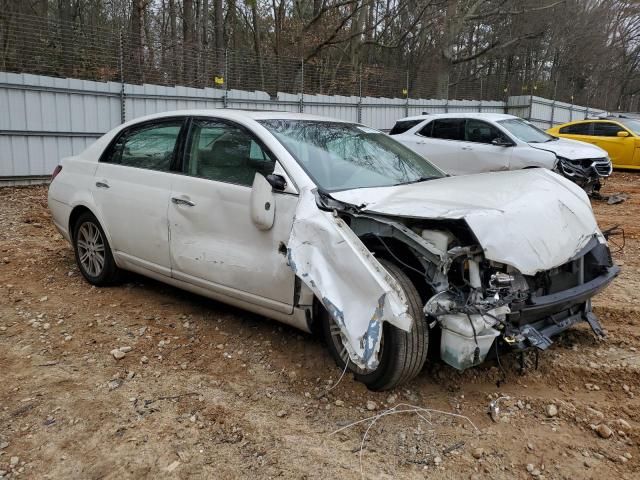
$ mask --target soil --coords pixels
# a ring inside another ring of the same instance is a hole
[[[347,373],[343,378],[318,337],[138,276],[129,275],[119,287],[94,288],[83,280],[75,265],[72,249],[53,228],[46,205],[46,187],[0,188],[0,478],[505,478],[640,478],[640,176],[616,171],[602,192],[629,194],[628,201],[614,205],[593,201],[602,230],[619,224],[625,233],[624,249],[611,245],[622,272],[612,285],[594,299],[594,308],[609,336],[598,341],[585,323],[558,337],[550,349],[540,354],[536,369],[534,353],[526,356],[524,372],[513,354],[461,373],[441,363],[430,363],[413,382],[389,392],[370,392]],[[490,400],[498,398],[500,411],[495,423],[487,413]],[[400,404],[394,414],[349,426]],[[121,347],[132,348],[118,361],[110,352]],[[421,412],[402,404],[422,407]],[[614,241],[622,247],[621,235]]]

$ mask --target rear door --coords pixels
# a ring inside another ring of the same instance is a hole
[[[270,230],[261,230],[252,221],[250,211],[252,184],[257,173],[267,176],[278,168],[274,156],[247,129],[231,122],[207,118],[194,118],[191,123],[186,144],[182,173],[174,179],[169,207],[170,242],[172,274],[175,278],[207,289],[213,292],[286,313],[292,313],[295,275],[287,263],[284,247],[289,237],[298,197],[290,193],[274,192],[275,222]]]
[[[464,119],[454,118],[444,118],[440,119],[435,119],[425,125],[415,136],[415,146],[412,148],[447,173],[454,175],[469,173],[465,164],[466,162],[460,158],[464,157],[471,145],[465,145],[464,138]]]
[[[186,119],[181,117],[151,121],[130,127],[119,134],[102,156],[96,171],[92,188],[97,207],[118,263],[122,266],[132,265],[170,276],[170,266],[167,212],[173,175],[170,170],[176,159],[180,135]]]

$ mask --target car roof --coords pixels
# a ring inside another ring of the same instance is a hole
[[[129,121],[127,125],[135,124],[141,122],[175,116],[208,116],[231,120],[244,120],[249,119],[256,120],[268,120],[272,119],[287,120],[306,120],[325,121],[345,123],[353,123],[342,120],[310,114],[281,111],[253,110],[245,110],[220,108],[218,109],[201,109],[179,110],[162,112],[136,118]]]
[[[520,118],[511,114],[471,112],[466,112],[462,113],[444,113],[426,114],[401,118],[396,121],[425,120],[439,118],[471,118],[495,121]]]
[[[593,118],[579,119],[564,123],[555,125],[553,128],[561,127],[569,125],[584,123],[595,123],[612,122],[621,124],[620,120],[625,120],[618,117],[599,117],[597,118]]]

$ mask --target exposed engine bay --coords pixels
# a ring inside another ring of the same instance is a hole
[[[342,330],[351,360],[361,368],[375,368],[381,333],[380,322],[387,321],[407,331],[411,321],[426,321],[431,329],[440,329],[440,345],[429,345],[439,349],[442,360],[460,370],[483,363],[492,348],[526,349],[533,348],[544,350],[552,343],[551,337],[582,321],[587,321],[597,335],[602,335],[602,330],[591,308],[591,297],[607,286],[620,271],[612,261],[606,241],[597,229],[590,236],[580,240],[580,248],[560,265],[536,270],[527,263],[522,261],[521,271],[512,265],[486,258],[487,247],[481,244],[465,218],[447,218],[429,219],[378,214],[339,200],[330,195],[315,191],[306,193],[308,205],[322,210],[322,221],[315,215],[308,215],[317,223],[312,232],[294,229],[288,253],[290,262],[299,277],[323,302]],[[418,289],[424,304],[424,319],[408,319],[399,290],[375,258],[386,258],[404,269]],[[364,282],[377,276],[374,305],[365,307],[364,296],[356,295],[368,289],[353,290],[353,282]],[[344,252],[333,260],[318,252],[343,248],[347,243],[360,259],[352,264]],[[333,229],[329,225],[338,226],[340,238],[321,238]],[[341,283],[347,271],[353,276]],[[297,214],[296,222],[306,221]],[[315,250],[314,244],[324,248]]]

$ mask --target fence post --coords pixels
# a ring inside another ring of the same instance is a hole
[[[224,53],[224,87],[223,104],[223,108],[228,108],[228,87],[229,79],[228,70],[229,66],[228,59],[228,50],[229,49],[225,48]]]
[[[587,93],[587,98],[585,114],[584,118],[585,120],[588,119],[589,113],[589,96]]]
[[[530,97],[529,106],[528,120],[531,121],[532,117],[533,98],[533,97],[534,96],[530,94],[529,97]]]
[[[357,121],[358,123],[362,123],[362,64],[360,64],[359,69],[359,93],[358,95],[359,97],[357,105]]]
[[[303,113],[304,111],[304,58],[301,58],[301,77],[300,88],[299,109],[299,113]]]
[[[126,120],[126,105],[125,90],[124,67],[124,48],[123,33],[124,32],[120,31],[119,36],[119,59],[120,81],[121,85],[120,92],[120,113],[121,123],[124,123]]]
[[[570,110],[570,118],[569,120],[570,122],[573,121],[573,108],[574,96],[572,93],[571,98],[571,102],[569,112]]]
[[[406,75],[406,85],[405,89],[406,89],[405,113],[405,117],[409,117],[409,71],[407,68]]]
[[[556,77],[554,85],[553,98],[552,102],[551,111],[550,128],[554,127],[555,121],[554,123],[555,113],[556,102],[557,90],[557,85],[558,81],[557,77]]]

